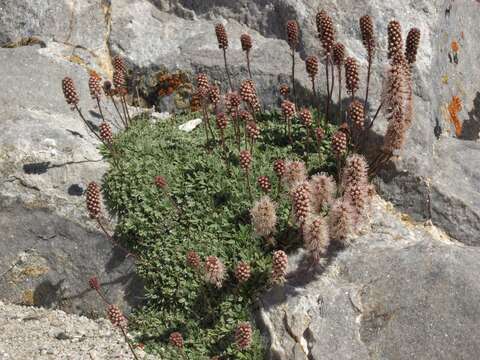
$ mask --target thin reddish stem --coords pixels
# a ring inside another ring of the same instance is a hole
[[[126,332],[122,325],[120,328],[123,334],[125,341],[128,345],[132,354],[136,360],[140,360],[139,359],[136,354],[129,340]]]
[[[250,66],[250,51],[246,51],[247,65],[248,72],[249,74],[249,78],[252,79],[253,79]]]
[[[226,53],[226,49],[223,49],[223,54],[225,67],[227,75],[230,88],[230,89],[233,93],[233,87],[231,78],[230,73],[228,67],[228,65]]]

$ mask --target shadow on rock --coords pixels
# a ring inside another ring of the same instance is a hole
[[[62,285],[64,281],[62,278],[57,284],[53,284],[50,280],[46,280],[37,285],[34,291],[33,296],[33,305],[38,306],[49,308],[54,306],[60,302],[62,298]]]
[[[47,172],[50,167],[51,163],[49,162],[40,162],[36,163],[31,163],[23,165],[23,170],[25,174],[32,175],[39,175],[47,173]]]

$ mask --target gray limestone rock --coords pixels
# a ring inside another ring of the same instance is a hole
[[[476,278],[479,268],[480,253],[478,248],[465,246],[452,240],[432,226],[412,223],[391,211],[391,207],[375,199],[371,229],[355,239],[353,245],[345,249],[333,249],[323,264],[314,270],[308,268],[309,263],[304,250],[292,255],[289,260],[289,271],[286,284],[272,289],[263,297],[259,317],[270,339],[271,359],[426,359],[476,359],[480,349],[479,332],[476,325],[480,319],[480,311],[476,299],[480,294]]]
[[[98,276],[110,301],[118,303],[127,309],[141,301],[141,286],[134,274],[133,261],[112,246],[98,230],[86,214],[84,192],[90,181],[99,181],[107,167],[97,149],[98,142],[88,130],[76,113],[71,111],[62,94],[61,81],[64,76],[71,76],[75,81],[82,100],[80,105],[85,115],[94,125],[99,123],[98,113],[89,98],[88,85],[88,75],[81,67],[66,60],[44,55],[47,49],[35,46],[13,49],[0,49],[0,65],[4,87],[0,95],[0,207],[1,218],[0,253],[0,291],[2,300],[18,303],[60,308],[72,312],[94,315],[103,309],[104,303],[87,287],[90,276]]]

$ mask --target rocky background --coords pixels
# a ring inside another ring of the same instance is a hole
[[[82,96],[82,110],[97,124],[99,115],[88,98],[87,83],[89,69],[110,77],[112,55],[124,55],[132,71],[132,89],[138,90],[141,105],[163,111],[181,110],[186,107],[193,72],[204,71],[221,84],[226,84],[222,57],[218,49],[213,28],[216,22],[224,23],[231,39],[228,55],[234,81],[237,86],[247,73],[239,38],[244,31],[253,35],[252,73],[266,104],[277,104],[278,85],[289,80],[290,64],[284,26],[288,19],[298,20],[302,32],[298,60],[297,82],[304,101],[309,101],[309,84],[301,59],[320,52],[313,20],[320,4],[315,0],[21,0],[0,2],[0,71],[3,85],[0,95],[0,295],[4,301],[58,308],[70,312],[95,316],[103,309],[85,281],[92,275],[98,275],[111,300],[127,310],[141,301],[141,285],[134,275],[132,262],[115,251],[86,217],[83,195],[87,182],[100,179],[106,167],[96,149],[97,142],[63,101],[60,84],[63,76],[73,76]],[[372,14],[382,51],[378,51],[375,59],[371,108],[377,107],[386,55],[386,26],[393,17],[401,22],[405,33],[415,25],[423,34],[415,71],[415,121],[405,148],[376,181],[381,195],[395,206],[397,215],[390,215],[389,206],[380,201],[372,218],[373,232],[362,236],[350,249],[338,254],[328,272],[302,282],[295,275],[303,254],[296,255],[289,284],[266,295],[260,315],[271,344],[273,359],[477,359],[480,346],[478,286],[480,231],[480,92],[479,1],[470,0],[357,0],[324,0],[320,5],[334,17],[338,38],[363,66],[366,62],[357,22],[361,15]],[[173,95],[158,96],[168,74],[181,74],[182,84]],[[461,99],[460,128],[455,129],[448,107],[454,97]],[[371,135],[372,145],[385,128],[385,119],[378,119]]]

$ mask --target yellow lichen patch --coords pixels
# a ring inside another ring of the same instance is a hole
[[[32,290],[27,290],[23,292],[21,301],[23,305],[32,306],[34,305],[34,291]]]
[[[408,222],[413,224],[414,222],[414,221],[410,215],[405,213],[402,213],[401,216],[401,220],[404,222]]]
[[[462,109],[462,103],[461,99],[457,96],[453,96],[451,101],[448,107],[449,118],[450,122],[454,125],[455,129],[456,137],[460,137],[462,133],[462,124],[458,116],[458,114]]]
[[[441,80],[443,84],[447,85],[449,80],[449,76],[445,74],[446,75],[442,76]]]
[[[22,264],[17,266],[13,267],[9,275],[9,281],[16,284],[21,283],[29,279],[35,279],[40,277],[49,272],[48,262],[43,258],[37,254],[28,254],[22,259]]]
[[[36,278],[41,276],[49,271],[48,267],[34,266],[29,266],[21,270],[20,275],[24,276],[26,278]]]
[[[69,56],[68,60],[73,63],[80,65],[85,65],[85,61],[80,57],[77,55],[72,55],[70,56]]]

